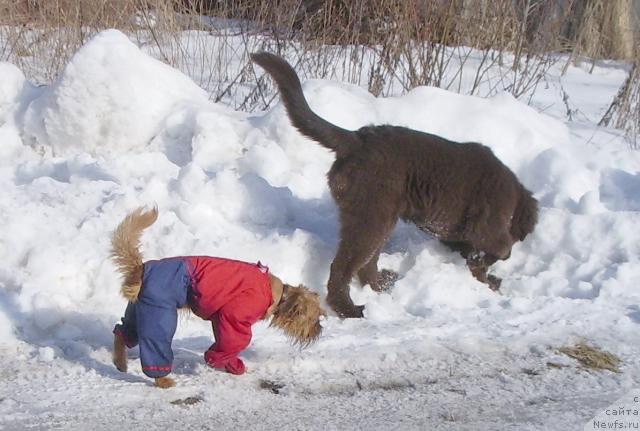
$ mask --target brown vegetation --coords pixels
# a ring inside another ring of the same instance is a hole
[[[558,351],[576,360],[585,368],[597,370],[607,370],[618,373],[619,371],[619,366],[622,362],[619,358],[612,354],[603,350],[593,347],[582,342],[575,345],[576,346],[558,348]]]
[[[606,7],[608,0],[476,0],[276,0],[55,0],[0,0],[0,60],[15,63],[33,82],[47,83],[55,79],[74,52],[97,32],[106,28],[117,28],[125,32],[145,50],[189,75],[210,92],[211,100],[228,102],[236,109],[251,111],[269,106],[275,92],[250,65],[248,53],[262,50],[274,52],[291,59],[302,77],[330,78],[365,86],[375,95],[399,94],[419,85],[431,85],[466,94],[489,96],[503,90],[526,100],[543,80],[546,72],[559,58],[558,52],[571,52],[570,61],[576,63],[585,57],[628,59],[638,40],[636,14],[631,0],[614,1],[615,7]]]

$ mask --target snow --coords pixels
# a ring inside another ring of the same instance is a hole
[[[337,241],[338,217],[324,178],[334,155],[299,134],[290,124],[280,103],[264,113],[246,114],[212,102],[190,78],[145,54],[122,33],[112,30],[101,33],[77,52],[54,84],[35,88],[13,64],[0,63],[0,356],[2,384],[0,391],[0,428],[83,429],[116,429],[131,425],[163,430],[175,425],[207,429],[288,428],[299,429],[579,429],[612,402],[640,386],[640,153],[629,149],[618,131],[595,127],[602,105],[614,95],[625,74],[610,65],[596,66],[593,76],[571,66],[567,77],[550,76],[550,88],[534,97],[532,107],[550,107],[545,114],[505,94],[483,99],[421,86],[400,97],[376,98],[354,85],[314,79],[303,83],[310,105],[318,114],[345,128],[384,123],[411,127],[461,142],[476,141],[490,146],[541,202],[540,220],[535,233],[514,247],[510,260],[496,264],[493,272],[504,279],[500,296],[472,278],[462,258],[407,224],[399,223],[381,257],[381,267],[398,271],[400,278],[389,292],[378,294],[353,282],[350,292],[355,302],[366,304],[365,319],[341,320],[330,313],[320,342],[304,351],[290,347],[283,336],[263,322],[255,325],[253,343],[242,355],[251,372],[239,378],[206,368],[201,357],[212,341],[210,326],[194,317],[181,321],[174,342],[177,387],[161,392],[142,373],[133,349],[128,374],[119,373],[110,363],[111,330],[126,306],[118,291],[119,281],[109,257],[109,234],[126,213],[141,204],[158,205],[161,217],[142,238],[145,258],[205,254],[262,262],[289,284],[303,283],[323,295]],[[621,373],[587,371],[555,350],[584,339],[621,357]],[[569,123],[555,84],[562,85],[583,115]],[[285,384],[278,395],[260,387],[261,379]],[[170,404],[191,395],[203,400],[191,406]]]
[[[144,145],[160,131],[163,125],[168,134],[172,132],[171,123],[164,125],[164,120],[171,121],[169,114],[175,115],[207,102],[207,94],[187,77],[176,73],[172,68],[150,57],[139,55],[139,49],[123,34],[113,29],[101,33],[80,49],[66,66],[59,79],[30,104],[25,115],[24,138],[33,145],[51,150],[52,155],[69,155],[81,150],[93,155],[130,149],[132,145]]]

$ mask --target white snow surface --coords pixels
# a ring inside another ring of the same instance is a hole
[[[129,374],[119,373],[111,364],[112,329],[127,305],[119,295],[119,279],[108,257],[110,233],[126,213],[141,205],[158,205],[160,218],[142,237],[145,259],[177,255],[215,255],[268,264],[272,272],[291,284],[303,283],[324,296],[331,262],[337,245],[338,219],[325,179],[334,155],[295,131],[280,104],[261,114],[245,114],[208,101],[206,94],[189,77],[146,55],[121,32],[104,31],[78,51],[55,83],[36,89],[13,64],[0,63],[0,374],[0,429],[109,429],[136,428],[259,429],[352,429],[553,430],[580,429],[602,409],[640,385],[640,152],[631,150],[618,131],[594,126],[625,75],[612,65],[599,65],[593,75],[573,66],[566,77],[549,77],[549,87],[534,98],[533,107],[547,107],[548,116],[504,93],[486,100],[422,86],[401,97],[376,98],[356,86],[323,80],[306,81],[304,91],[314,112],[349,130],[369,124],[393,124],[433,133],[461,142],[482,142],[510,167],[540,202],[540,221],[534,233],[514,246],[511,258],[494,266],[494,273],[504,279],[500,296],[472,278],[462,259],[411,225],[399,223],[381,257],[381,267],[398,271],[400,278],[389,292],[378,294],[354,281],[350,292],[355,302],[365,304],[365,319],[341,320],[329,312],[320,341],[302,352],[288,345],[284,336],[264,322],[255,325],[253,342],[242,355],[250,372],[239,377],[206,368],[201,355],[213,341],[209,324],[193,317],[181,321],[174,341],[176,388],[159,390],[142,374],[135,349],[130,352]],[[556,350],[580,341],[598,346],[622,358],[621,372],[588,371]],[[555,85],[562,81],[584,115],[567,123]],[[277,394],[259,386],[263,379],[284,385]],[[190,395],[202,399],[194,405],[171,404]]]

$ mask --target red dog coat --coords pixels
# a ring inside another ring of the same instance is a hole
[[[177,324],[177,309],[188,305],[194,313],[203,319],[213,321],[215,342],[204,354],[206,363],[215,368],[220,368],[234,374],[243,374],[245,370],[244,364],[237,355],[248,346],[252,338],[251,325],[263,317],[273,301],[268,268],[261,265],[221,258],[201,256],[187,256],[146,262],[144,266],[143,285],[137,302],[128,305],[122,323],[115,326],[114,333],[124,338],[128,348],[140,343],[140,356],[144,373],[151,377],[163,377],[171,371],[173,359],[171,343]]]

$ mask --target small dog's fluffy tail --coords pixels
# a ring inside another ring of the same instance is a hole
[[[316,115],[310,108],[304,96],[300,81],[295,71],[285,60],[278,56],[267,52],[251,53],[251,60],[259,65],[269,73],[276,83],[280,92],[282,101],[286,108],[289,117],[293,125],[304,135],[316,141],[323,146],[336,152],[337,156],[345,154],[351,145],[349,144],[357,140],[355,133],[337,126]]]
[[[147,211],[142,207],[135,210],[126,216],[113,233],[111,241],[112,246],[111,253],[111,257],[119,271],[123,277],[121,292],[125,299],[132,303],[136,302],[142,285],[143,267],[143,259],[140,249],[140,239],[142,232],[156,221],[158,216],[158,212],[157,207]]]

